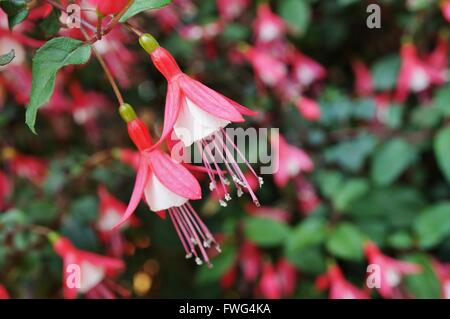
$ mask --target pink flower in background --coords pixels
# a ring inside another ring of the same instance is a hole
[[[266,206],[256,207],[253,205],[247,205],[246,207],[246,211],[250,214],[255,216],[268,218],[281,222],[285,222],[289,221],[290,217],[290,216],[289,212],[283,209],[275,207],[270,207]]]
[[[403,102],[407,99],[409,92],[419,93],[429,88],[432,83],[432,77],[430,73],[430,70],[426,64],[418,58],[416,47],[411,43],[406,43],[402,45],[401,53],[402,63],[397,83],[396,95],[395,96],[397,101]]]
[[[246,240],[242,245],[239,252],[239,263],[244,279],[248,282],[255,282],[260,273],[262,260],[261,252],[257,246]]]
[[[278,86],[286,79],[287,75],[287,68],[285,64],[278,60],[267,54],[265,50],[262,50],[257,47],[249,47],[244,49],[244,55],[247,60],[253,67],[254,71],[258,78],[266,85],[270,87]]]
[[[219,14],[222,20],[229,21],[239,17],[245,10],[249,5],[250,4],[250,0],[217,0],[217,6]]]
[[[117,14],[123,10],[126,6],[128,4],[129,0],[89,0],[92,4],[97,5],[97,8],[98,12],[105,16],[109,15],[113,15]]]
[[[399,286],[400,286],[403,275],[416,274],[422,271],[421,265],[400,261],[384,255],[376,245],[372,242],[367,242],[364,246],[364,251],[369,263],[380,267],[380,287],[378,290],[381,296],[385,298],[395,298]]]
[[[432,264],[441,286],[441,290],[442,298],[446,299],[450,299],[450,264],[446,263],[446,264],[440,262],[436,260],[433,260]]]
[[[325,78],[327,74],[327,70],[321,65],[317,62],[311,58],[297,51],[292,54],[291,63],[293,67],[293,73],[294,77],[303,87],[307,87],[317,81],[321,80]]]
[[[276,137],[273,137],[271,142],[273,148],[278,154],[274,157],[277,161],[276,166],[278,169],[274,174],[274,180],[278,187],[284,187],[290,180],[298,175],[302,172],[311,172],[314,168],[314,164],[308,154],[301,149],[288,144],[283,136],[281,134]]]
[[[447,82],[449,78],[449,66],[448,55],[449,51],[448,36],[439,36],[437,44],[434,50],[426,57],[425,62],[428,66],[432,75],[433,81],[435,85],[441,85]]]
[[[320,119],[321,115],[321,110],[319,104],[315,101],[311,99],[304,96],[303,96],[298,99],[296,104],[297,108],[302,116],[307,120],[312,121],[316,121]]]
[[[4,286],[2,285],[0,285],[0,300],[10,299],[9,293],[8,292]]]
[[[256,113],[216,92],[190,77],[181,71],[178,65],[170,53],[159,45],[151,35],[146,34],[141,36],[140,41],[141,45],[151,56],[153,63],[168,81],[168,92],[166,100],[164,126],[161,138],[152,148],[158,147],[172,132],[187,148],[195,143],[203,159],[203,163],[211,180],[210,189],[214,190],[217,184],[214,175],[216,171],[225,194],[223,205],[232,198],[226,191],[229,182],[222,172],[216,159],[211,152],[211,147],[221,151],[216,152],[221,158],[238,192],[238,196],[243,195],[242,187],[247,189],[256,205],[260,205],[256,196],[249,186],[242,171],[234,157],[231,151],[236,152],[252,173],[258,176],[243,155],[237,148],[234,142],[227,134],[224,128],[233,122],[244,122],[242,115],[256,115]]]
[[[329,299],[370,299],[369,294],[365,291],[353,285],[353,284],[346,280],[341,270],[338,265],[334,264],[328,268],[327,273],[317,278],[316,283],[317,289],[322,290],[329,289]]]
[[[441,2],[440,0],[440,5],[441,11],[445,19],[449,22],[450,22],[450,0],[442,0]]]
[[[308,215],[314,211],[321,204],[321,200],[318,196],[313,184],[303,177],[299,175],[295,180],[296,193],[298,208],[304,215]]]
[[[12,186],[7,175],[1,170],[0,171],[0,209],[4,206],[5,202],[6,199],[11,195],[12,191]]]
[[[140,154],[139,152],[128,149],[115,149],[111,152],[115,158],[119,160],[123,163],[128,165],[136,171],[138,170],[139,166],[140,158]]]
[[[31,182],[37,185],[42,185],[47,176],[48,170],[47,164],[45,160],[38,158],[34,156],[23,155],[18,153],[12,148],[8,148],[4,151],[4,155],[9,165],[11,172],[15,175],[19,177],[27,179]]]
[[[122,260],[103,256],[77,249],[67,238],[56,236],[52,237],[54,250],[63,260],[63,294],[66,299],[75,299],[79,293],[92,298],[96,298],[115,299],[115,293],[124,297],[128,296],[128,292],[113,282],[110,278],[115,278],[116,275],[126,267]],[[76,279],[77,275],[81,276]]]
[[[174,6],[168,6],[157,10],[151,11],[150,10],[150,14],[155,17],[161,27],[165,32],[169,32],[175,29],[180,25],[181,25],[180,18],[178,14],[174,8]]]
[[[283,38],[287,30],[284,20],[273,12],[270,7],[268,3],[264,3],[258,6],[257,16],[254,22],[253,26],[256,42],[271,42],[278,39]]]
[[[223,30],[223,24],[217,21],[204,25],[195,25],[197,24],[186,25],[179,28],[179,33],[182,38],[189,40],[197,41],[201,40],[205,41],[209,41],[213,39],[219,35]]]
[[[262,276],[259,283],[258,290],[262,296],[268,299],[280,299],[284,297],[290,297],[295,291],[296,284],[297,280],[297,270],[290,263],[285,260],[280,260],[275,266],[268,262],[264,264],[262,272]]]
[[[143,197],[151,210],[157,212],[168,211],[177,233],[186,252],[186,259],[194,256],[197,264],[201,265],[203,262],[200,256],[207,264],[211,264],[205,249],[215,244],[217,250],[221,250],[210,232],[201,220],[189,202],[189,200],[196,200],[201,198],[201,189],[199,183],[184,166],[173,161],[167,154],[152,148],[153,144],[150,134],[146,126],[136,115],[130,105],[121,105],[121,113],[127,124],[130,137],[140,152],[140,161],[133,193],[127,208],[121,219],[113,228],[116,229],[129,220]]]
[[[355,60],[352,64],[353,71],[355,75],[355,93],[359,96],[368,96],[373,94],[374,90],[374,86],[371,72],[367,66],[360,60]]]

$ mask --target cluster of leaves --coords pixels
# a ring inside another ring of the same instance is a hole
[[[151,292],[153,296],[174,297],[251,296],[251,287],[239,287],[226,291],[220,288],[219,280],[235,264],[243,237],[262,249],[267,259],[287,258],[304,275],[297,285],[296,297],[324,297],[313,287],[316,276],[324,272],[330,259],[338,260],[352,281],[363,282],[366,266],[362,247],[366,239],[372,239],[389,254],[422,264],[424,272],[406,279],[407,288],[413,296],[420,298],[440,297],[440,285],[431,265],[432,258],[448,262],[450,254],[450,129],[447,124],[450,116],[450,84],[434,90],[430,104],[422,106],[414,96],[402,105],[391,105],[377,126],[372,125],[376,110],[373,98],[355,98],[353,92],[353,76],[350,70],[351,58],[358,56],[371,65],[376,90],[384,91],[394,90],[400,67],[399,44],[403,34],[409,34],[425,49],[434,42],[437,30],[446,25],[435,6],[420,5],[431,1],[416,1],[406,9],[404,1],[382,1],[382,30],[371,30],[365,27],[367,2],[351,0],[327,1],[301,0],[271,1],[276,10],[293,29],[292,42],[327,67],[330,75],[317,94],[323,117],[316,123],[306,122],[292,105],[281,106],[271,94],[261,96],[256,88],[251,70],[243,65],[230,65],[228,51],[243,42],[251,42],[250,22],[254,16],[254,5],[242,20],[228,24],[224,32],[210,43],[185,41],[175,32],[164,35],[151,18],[139,18],[140,26],[160,35],[160,43],[172,52],[186,69],[201,70],[205,82],[250,107],[265,112],[268,120],[264,125],[280,128],[291,144],[300,145],[313,156],[316,169],[310,176],[323,202],[315,211],[305,218],[298,209],[293,184],[279,190],[269,178],[258,195],[264,206],[283,207],[292,216],[290,224],[248,215],[245,200],[235,201],[225,211],[212,199],[196,204],[213,230],[227,238],[222,253],[213,260],[214,269],[197,269],[184,261],[174,232],[167,223],[149,217],[144,207],[138,212],[143,224],[126,235],[137,251],[126,259],[127,269],[123,281],[126,285],[147,260],[153,259],[164,265]],[[98,212],[95,190],[98,183],[104,183],[125,202],[132,189],[132,171],[113,161],[86,168],[92,153],[129,144],[125,128],[113,111],[101,117],[102,142],[94,146],[74,125],[69,125],[69,135],[61,139],[54,136],[55,127],[44,121],[39,138],[33,137],[23,126],[23,108],[9,99],[0,114],[0,129],[5,141],[24,152],[45,157],[50,163],[49,175],[41,190],[18,179],[12,198],[15,207],[0,217],[0,282],[13,283],[18,296],[53,297],[61,278],[58,273],[59,261],[39,238],[24,231],[29,224],[46,225],[71,238],[77,247],[93,251],[103,251],[92,225]],[[27,123],[33,130],[38,109],[48,101],[53,91],[57,72],[67,64],[86,64],[92,51],[84,42],[60,37],[49,41],[35,53],[33,64],[33,88],[27,112]],[[126,92],[129,101],[143,106],[140,110],[145,118],[153,120],[162,114],[166,85],[152,70],[145,55],[140,55],[143,74],[137,75],[141,84]],[[96,63],[91,63],[76,73],[82,83],[109,92]],[[11,28],[27,17],[25,1],[2,1],[0,6],[8,15]],[[185,23],[205,23],[218,19],[214,1],[197,1],[198,15]],[[141,12],[164,5],[169,1],[137,1],[122,18],[123,22]],[[15,56],[12,52],[0,57],[0,65],[8,64]],[[139,248],[139,243],[151,237],[151,245]],[[209,59],[211,46],[216,49],[214,59]]]

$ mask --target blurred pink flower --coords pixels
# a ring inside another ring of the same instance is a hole
[[[316,121],[320,119],[321,115],[321,110],[319,104],[315,101],[311,99],[304,96],[303,96],[298,99],[296,104],[297,108],[302,116],[307,120],[312,121]]]
[[[274,87],[279,85],[286,79],[287,75],[287,68],[285,64],[266,53],[266,51],[261,49],[257,47],[249,47],[244,49],[244,55],[249,63],[253,66],[254,71],[258,78],[260,80],[266,85],[270,87]]]
[[[0,300],[10,299],[9,293],[8,292],[4,286],[2,285],[0,285]]]
[[[292,54],[291,63],[293,67],[294,78],[304,87],[308,87],[315,82],[321,80],[326,77],[327,73],[326,69],[321,65],[317,62],[311,58],[297,51]]]
[[[257,16],[254,22],[253,26],[256,42],[271,42],[278,39],[282,38],[285,34],[287,29],[284,20],[272,11],[269,4],[265,3],[259,5],[257,12]]]
[[[228,21],[232,20],[240,16],[245,10],[249,5],[251,0],[217,0],[217,5],[218,11],[220,16],[222,20]]]
[[[359,96],[368,96],[373,94],[374,90],[374,86],[371,72],[367,66],[365,65],[363,61],[359,60],[355,60],[352,64],[353,71],[355,75],[355,93]]]

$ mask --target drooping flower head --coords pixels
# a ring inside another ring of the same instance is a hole
[[[8,292],[4,286],[2,285],[0,285],[0,300],[5,299],[10,299],[9,293]]]
[[[291,56],[291,63],[293,67],[293,71],[294,77],[303,87],[307,87],[317,81],[321,80],[326,77],[327,73],[326,68],[313,59],[298,51],[295,51]]]
[[[183,143],[184,147],[189,147],[195,143],[202,157],[203,163],[211,180],[210,189],[214,190],[217,186],[213,171],[217,171],[221,186],[224,191],[225,197],[221,204],[225,204],[231,197],[226,190],[229,182],[219,166],[219,162],[224,163],[226,170],[230,175],[239,195],[243,194],[242,188],[247,188],[255,204],[259,205],[257,198],[249,186],[248,182],[234,157],[233,152],[237,152],[240,159],[259,180],[262,186],[262,180],[255,172],[224,128],[232,122],[244,122],[242,115],[256,115],[256,113],[233,101],[209,88],[182,72],[172,55],[165,49],[161,47],[155,39],[149,34],[145,34],[140,37],[140,44],[151,56],[153,63],[168,81],[168,92],[166,101],[164,127],[161,138],[152,148],[157,148],[172,132]],[[216,157],[211,150],[215,150]]]
[[[27,179],[33,183],[37,185],[41,185],[47,177],[48,170],[47,163],[43,160],[39,158],[34,156],[24,155],[19,153],[12,148],[5,148],[3,151],[3,156],[8,162],[12,173],[19,177]]]
[[[446,263],[442,263],[436,260],[433,260],[432,264],[435,272],[439,280],[441,286],[441,290],[442,298],[446,299],[450,299],[450,264]]]
[[[416,264],[400,261],[388,256],[384,255],[374,242],[365,242],[364,251],[369,263],[380,267],[380,287],[378,290],[381,296],[385,298],[394,298],[396,294],[396,291],[401,283],[402,277],[403,275],[414,274],[421,272],[421,266]]]
[[[282,259],[275,265],[269,262],[266,262],[263,267],[262,274],[259,284],[258,289],[260,293],[263,296],[268,299],[279,299],[285,297],[290,297],[295,291],[296,284],[297,280],[297,271],[294,266],[287,261]]]
[[[124,289],[116,284],[112,281],[118,273],[124,269],[125,265],[123,261],[119,259],[103,256],[77,249],[67,238],[51,233],[49,238],[53,245],[54,250],[63,260],[63,294],[65,299],[72,299],[76,298],[78,294],[83,294],[88,297],[97,298],[113,299],[116,293],[125,297],[129,295]]]
[[[257,42],[271,42],[279,39],[283,37],[286,32],[287,28],[284,20],[273,12],[270,7],[268,3],[264,3],[258,6],[257,17],[253,26],[255,36]]]
[[[217,6],[220,17],[225,21],[229,21],[234,19],[240,16],[243,12],[249,5],[250,4],[250,0],[217,0]]]
[[[139,150],[140,158],[134,190],[128,206],[120,221],[113,227],[116,229],[129,220],[143,197],[151,211],[163,213],[168,210],[171,220],[186,252],[186,259],[194,256],[197,264],[201,265],[204,260],[207,264],[211,264],[206,251],[213,243],[219,251],[220,249],[209,230],[201,220],[188,200],[196,200],[201,198],[201,188],[194,176],[182,165],[174,161],[166,154],[157,149],[152,148],[153,144],[149,131],[144,122],[138,118],[132,107],[127,104],[120,106],[121,116],[127,124],[129,136]]]
[[[334,264],[328,268],[327,273],[323,275],[318,277],[316,281],[316,286],[318,290],[322,290],[329,289],[329,299],[370,299],[369,294],[365,291],[353,285],[353,284],[346,280],[341,270],[338,265]]]
[[[320,119],[321,115],[321,110],[319,104],[315,101],[311,99],[304,96],[302,96],[297,100],[296,105],[299,112],[306,120],[312,121],[316,121]]]
[[[11,194],[12,192],[12,186],[10,181],[8,177],[4,172],[0,170],[0,208],[1,210],[4,205],[6,200]]]
[[[352,64],[353,71],[355,76],[355,93],[359,96],[367,96],[373,94],[374,90],[372,75],[370,71],[366,65],[360,60],[355,60]]]

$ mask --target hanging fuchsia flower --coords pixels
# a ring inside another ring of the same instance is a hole
[[[239,155],[240,159],[244,162],[252,173],[262,182],[233,141],[227,134],[224,128],[232,122],[244,122],[242,115],[256,115],[256,113],[214,91],[183,73],[170,53],[159,45],[155,39],[149,34],[145,34],[140,37],[141,46],[151,55],[153,63],[168,81],[168,93],[166,101],[164,126],[161,138],[152,148],[158,147],[173,132],[186,148],[196,143],[202,157],[204,165],[211,180],[210,189],[215,189],[217,184],[214,175],[214,170],[217,171],[225,196],[224,203],[232,198],[225,189],[229,183],[219,167],[219,162],[223,162],[238,192],[238,196],[243,194],[242,188],[247,188],[255,204],[260,205],[237,162],[234,158],[230,148]],[[215,149],[217,155],[221,157],[218,161],[210,149]]]
[[[274,180],[278,187],[284,187],[290,179],[295,177],[302,172],[311,172],[314,168],[314,164],[308,154],[301,149],[288,144],[283,136],[280,133],[278,136],[274,136],[271,141],[273,149],[278,153],[275,156],[277,170],[274,175]]]
[[[326,69],[321,65],[317,62],[311,58],[297,51],[292,54],[291,63],[293,67],[293,71],[294,77],[303,87],[307,87],[317,81],[321,80],[326,77],[327,73]]]
[[[290,297],[295,291],[296,284],[297,278],[297,272],[294,266],[285,260],[280,260],[275,266],[268,262],[263,267],[262,276],[258,287],[259,291],[265,298],[270,299],[280,299],[284,297]]]
[[[420,265],[401,261],[395,259],[384,255],[376,245],[372,242],[367,242],[364,246],[364,250],[365,254],[368,259],[369,264],[374,264],[380,266],[380,287],[378,290],[381,296],[385,298],[394,298],[396,294],[397,289],[401,282],[403,274],[404,275],[420,273],[421,269]]]
[[[222,19],[226,21],[230,21],[240,16],[250,4],[250,0],[217,0],[217,6],[219,14]]]
[[[77,249],[68,239],[55,234],[50,234],[49,237],[53,245],[54,250],[63,260],[63,294],[65,299],[72,299],[76,298],[78,294],[83,294],[87,297],[96,298],[114,299],[116,293],[117,294],[127,298],[128,294],[124,289],[113,282],[112,279],[121,271],[126,267],[122,260],[103,256]]]
[[[431,73],[434,84],[439,85],[443,84],[447,82],[449,78],[449,67],[448,54],[449,50],[448,37],[447,35],[441,35],[438,39],[437,45],[433,51],[427,56],[425,61],[429,68]]]
[[[9,293],[8,292],[4,286],[0,285],[0,300],[10,299]]]
[[[353,71],[355,75],[355,91],[358,96],[367,96],[371,95],[374,91],[374,86],[371,72],[365,64],[359,60],[355,60],[352,64]]]
[[[201,266],[202,262],[201,256],[207,264],[211,264],[206,251],[213,243],[218,251],[221,251],[219,246],[210,232],[201,220],[189,202],[189,200],[196,200],[201,198],[201,189],[199,183],[184,166],[175,162],[166,154],[154,148],[150,134],[145,124],[138,118],[130,105],[125,104],[120,107],[121,114],[127,124],[130,137],[140,152],[140,161],[133,193],[126,211],[114,228],[116,229],[129,220],[143,197],[151,210],[157,212],[168,211],[177,233],[186,252],[186,259],[195,256],[195,262]]]
[[[302,96],[297,101],[296,105],[301,115],[306,119],[310,121],[316,121],[320,119],[321,115],[321,110],[319,104],[315,101],[306,97]]]
[[[261,269],[261,263],[262,259],[261,256],[261,252],[257,246],[246,240],[242,245],[239,252],[239,264],[244,277],[245,281],[250,282],[254,282],[257,278],[260,273]]]
[[[299,175],[295,180],[296,194],[298,207],[301,212],[305,215],[307,215],[311,213],[320,205],[321,201],[317,194],[313,184],[306,179]]]
[[[442,0],[441,2],[440,0],[440,5],[441,11],[445,19],[449,22],[450,22],[450,0]]]
[[[0,209],[4,206],[5,202],[6,199],[11,195],[12,191],[12,186],[7,175],[2,171],[0,169]]]
[[[316,283],[317,289],[322,290],[329,289],[329,299],[370,299],[369,294],[365,291],[353,285],[353,284],[346,280],[341,270],[338,265],[334,264],[328,268],[327,273],[317,278]]]
[[[282,38],[285,34],[287,29],[284,20],[273,12],[268,3],[263,4],[259,5],[256,19],[253,26],[255,36],[257,42],[271,42],[278,39]]]
[[[436,260],[433,260],[432,264],[441,286],[441,290],[442,298],[445,299],[450,299],[450,264],[443,264]]]
[[[41,185],[47,177],[48,170],[47,163],[43,160],[37,157],[24,155],[17,153],[13,148],[7,148],[3,150],[4,157],[8,162],[11,170],[13,174],[19,177],[27,179],[33,183],[37,185]]]
[[[101,14],[105,16],[118,14],[119,13],[126,7],[129,1],[130,0],[89,0],[92,4],[97,5],[97,11]]]
[[[100,234],[100,239],[108,246],[109,254],[112,256],[119,258],[123,256],[125,248],[125,244],[123,236],[120,232],[112,231],[113,227],[120,221],[123,214],[125,213],[127,206],[108,192],[105,186],[101,185],[98,189],[99,205],[99,216],[96,223],[96,227]],[[129,222],[127,222],[122,225],[121,230],[125,229],[129,226],[137,223],[136,219]]]
[[[267,54],[265,50],[262,50],[257,47],[246,47],[243,49],[243,53],[248,62],[253,66],[254,71],[258,78],[267,86],[272,87],[279,85],[286,79],[287,75],[287,68],[285,64],[278,60]]]
[[[419,93],[427,89],[432,84],[432,78],[430,74],[430,71],[425,63],[418,58],[416,47],[410,42],[403,44],[401,51],[402,63],[397,83],[396,96],[396,101],[403,102],[407,99],[409,92]]]

